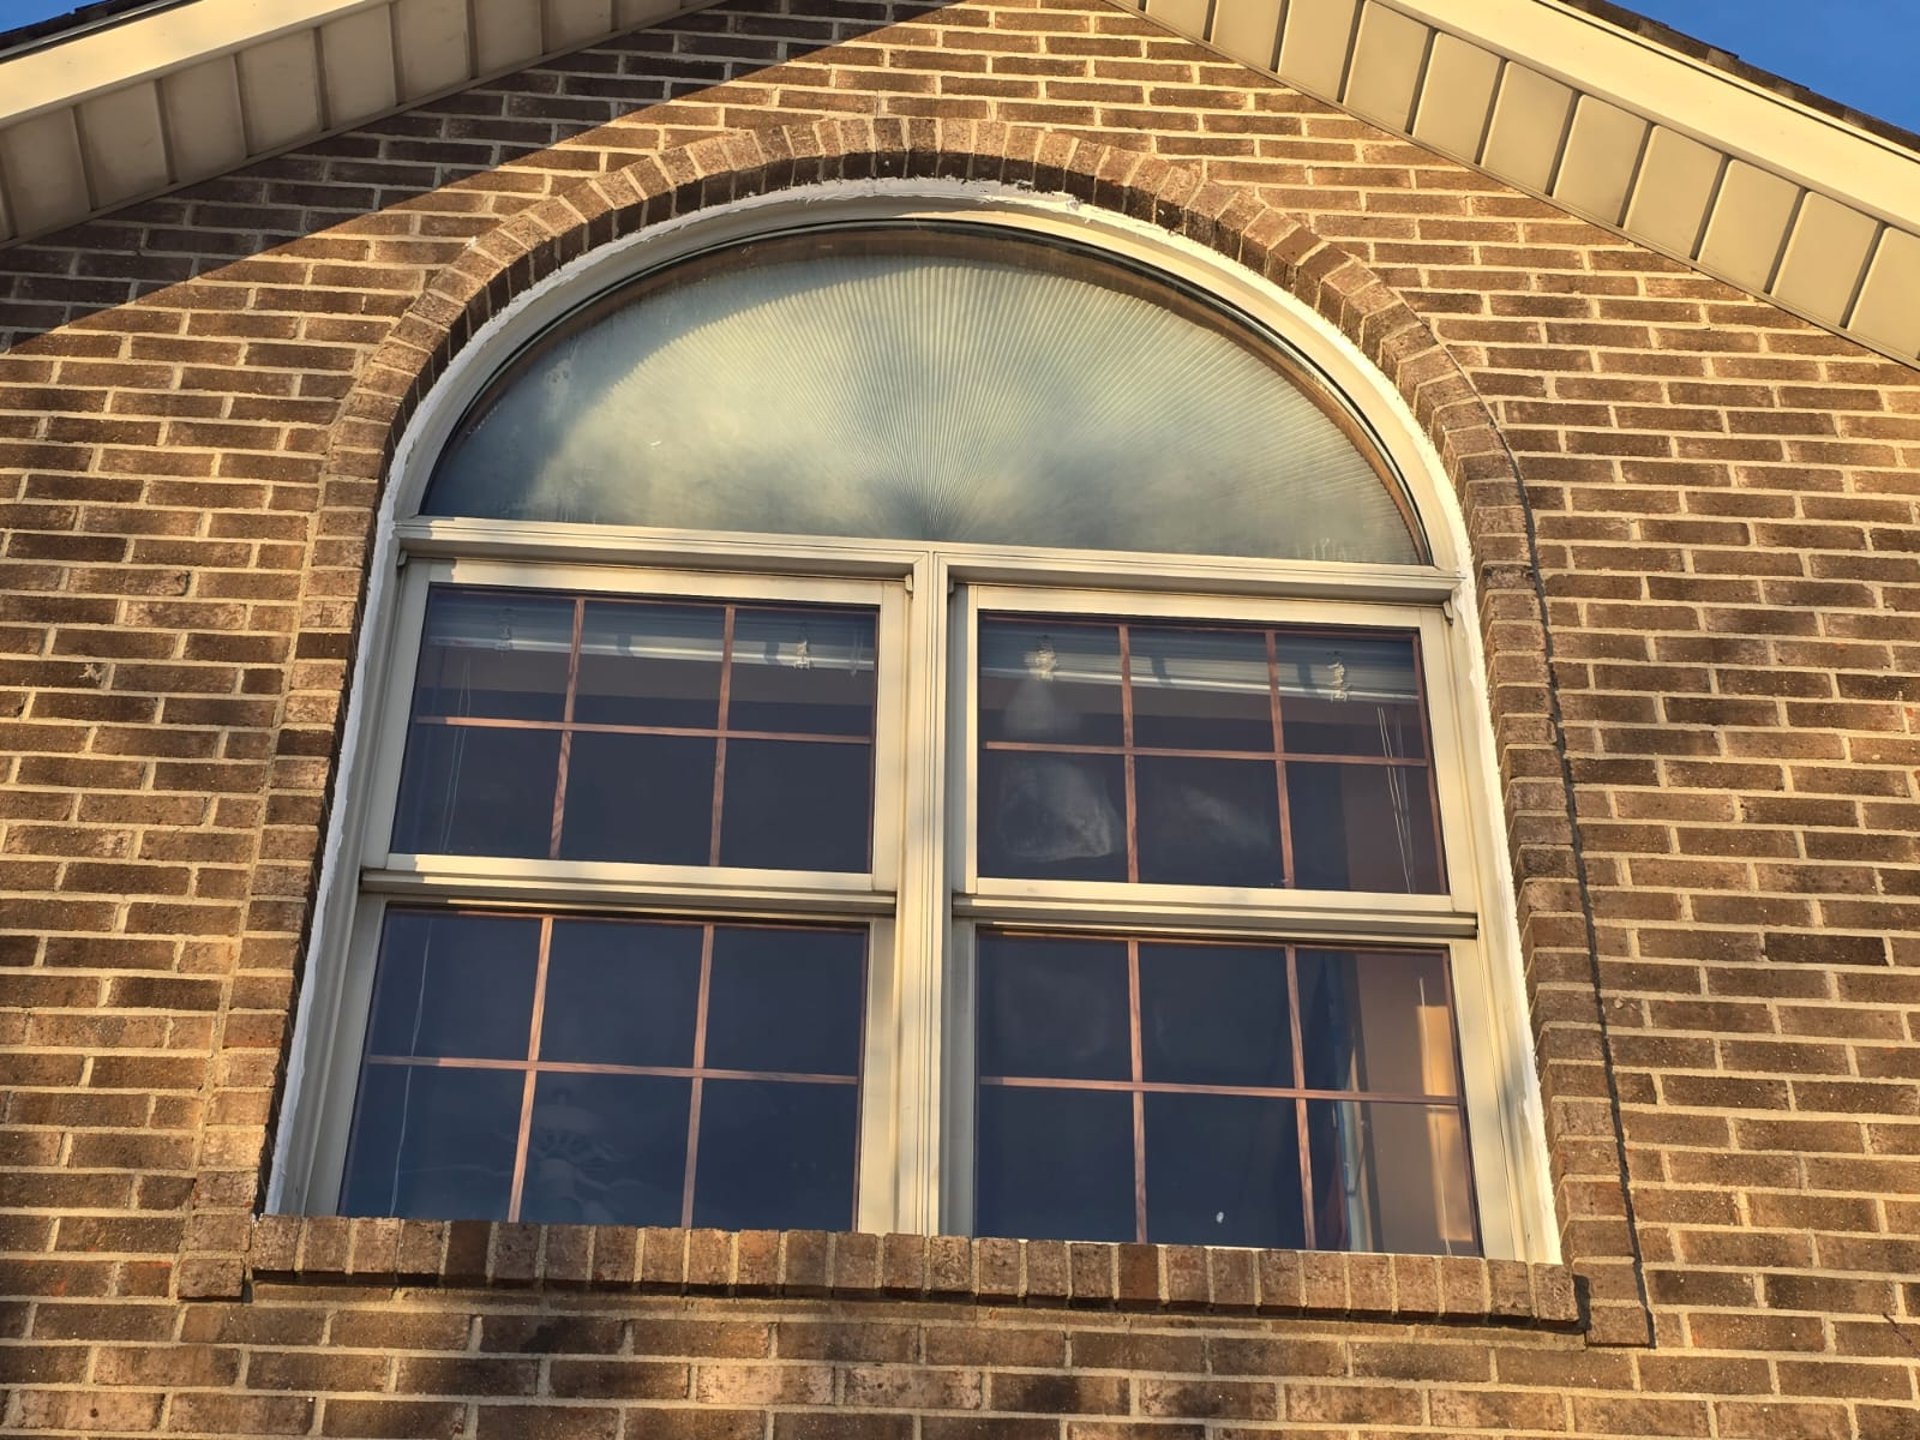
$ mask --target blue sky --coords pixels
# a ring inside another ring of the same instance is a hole
[[[1883,119],[1920,132],[1920,0],[1620,0],[1626,7],[1739,55],[1742,59]]]
[[[1911,129],[1920,130],[1920,82],[1915,79],[1916,61],[1920,59],[1920,0],[1625,0],[1626,6],[1735,53],[1751,63],[1793,79],[1821,93]],[[0,31],[76,8],[74,0],[0,0]]]

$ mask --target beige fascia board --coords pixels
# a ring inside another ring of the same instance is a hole
[[[55,44],[0,63],[0,127],[153,78],[296,31],[311,30],[355,12],[388,6],[392,0],[196,0],[189,4]]]
[[[1590,15],[1547,0],[1391,0],[1393,8],[1701,141],[1809,189],[1835,197],[1901,228],[1920,230],[1920,156],[1896,143]]]
[[[1314,96],[1437,151],[1910,366],[1920,354],[1920,152],[1556,0],[1216,0],[1197,29],[1167,23],[1172,11],[1135,0],[1111,0]],[[1380,52],[1392,67],[1394,46],[1362,39],[1392,33],[1402,62],[1424,35],[1427,58],[1407,120],[1398,120],[1397,76],[1366,73]]]
[[[34,238],[394,114],[592,44],[713,4],[716,0],[603,0],[605,26],[564,28],[555,17],[567,0],[456,0],[439,16],[465,14],[465,24],[434,24],[418,0],[196,0],[188,4],[0,62],[0,246]],[[354,25],[386,33],[387,43],[366,50],[364,61],[392,71],[392,103],[343,104],[336,114],[327,69],[339,42]],[[312,92],[305,117],[281,88],[246,84],[250,63],[271,73],[291,66],[290,82]],[[490,53],[478,31],[497,28],[503,16],[518,24],[526,43]],[[88,116],[140,116],[152,112],[145,127],[87,126]],[[122,147],[141,161],[122,165],[110,151]],[[41,144],[41,131],[74,145]],[[422,35],[445,54],[419,49]],[[185,125],[173,106],[196,118]],[[405,88],[410,75],[422,88]],[[398,56],[402,41],[415,47]]]

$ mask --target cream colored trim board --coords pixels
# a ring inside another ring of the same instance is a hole
[[[0,242],[42,234],[483,81],[701,6],[713,0],[196,0],[186,4],[0,61]]]
[[[1554,0],[1216,0],[1209,6],[1153,0],[1113,0],[1300,90],[1457,159],[1907,364],[1920,359],[1920,153]]]

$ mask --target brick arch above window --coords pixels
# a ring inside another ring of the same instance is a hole
[[[650,226],[734,201],[823,182],[892,178],[979,182],[1060,195],[1169,230],[1244,267],[1304,302],[1350,339],[1399,392],[1438,453],[1466,523],[1491,688],[1490,708],[1519,913],[1563,1253],[1590,1286],[1592,1339],[1643,1344],[1649,1328],[1603,1014],[1599,1005],[1588,908],[1550,664],[1550,644],[1524,496],[1513,458],[1463,369],[1395,291],[1359,260],[1250,193],[1145,155],[1033,129],[970,122],[860,120],[737,132],[659,154],[577,184],[490,230],[434,279],[363,367],[331,431],[302,609],[302,654],[338,658],[350,654],[379,494],[401,432],[451,360],[481,327],[539,280],[597,247]],[[246,1274],[246,1220],[268,1150],[266,1124],[211,1131],[201,1157],[196,1216],[179,1280],[182,1294],[232,1294]],[[296,682],[287,720],[326,749],[339,722],[343,696],[322,682],[304,695]],[[290,785],[278,798],[304,835],[281,852],[319,855],[323,822],[311,788]],[[265,1119],[272,1097],[229,1082],[215,1109]],[[224,1047],[256,1046],[229,1018]]]

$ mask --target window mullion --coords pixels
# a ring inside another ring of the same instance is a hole
[[[950,922],[946,900],[948,787],[945,723],[948,707],[949,602],[944,563],[929,553],[914,569],[906,618],[905,692],[901,727],[903,780],[899,793],[899,862],[896,919],[893,929],[892,1014],[870,1017],[891,1039],[895,1062],[891,1096],[871,1090],[869,1104],[892,1104],[892,1151],[885,1155],[863,1154],[863,1166],[885,1167],[893,1176],[888,1213],[874,1213],[881,1203],[871,1190],[863,1196],[862,1226],[933,1234],[939,1224],[942,1021]]]

